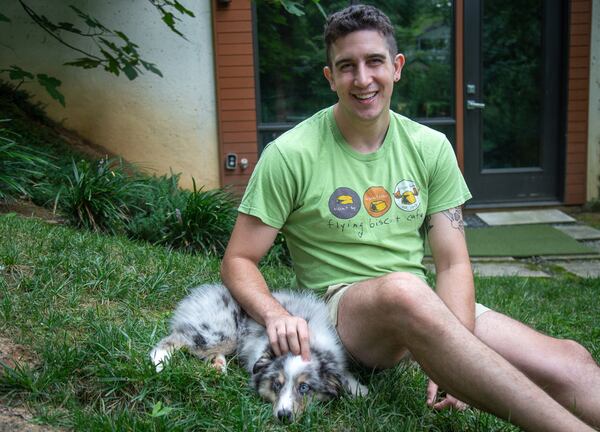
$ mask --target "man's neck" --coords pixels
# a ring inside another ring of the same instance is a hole
[[[334,118],[339,129],[346,142],[357,152],[366,154],[374,152],[380,148],[385,138],[389,126],[390,120],[389,109],[384,116],[372,121],[351,121],[342,111],[338,103],[334,107]]]

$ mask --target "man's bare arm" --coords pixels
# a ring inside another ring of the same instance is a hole
[[[277,355],[282,355],[290,351],[296,355],[300,355],[307,360],[310,356],[308,336],[308,327],[306,321],[298,317],[291,316],[272,295],[258,267],[259,261],[267,252],[275,240],[278,230],[265,224],[257,218],[240,213],[237,220],[222,262],[221,271],[222,280],[245,311],[258,322],[265,325],[273,351]]]
[[[428,216],[424,222],[433,256],[436,269],[436,292],[449,308],[470,331],[474,331],[475,321],[475,297],[471,266],[466,245],[461,207],[456,207]],[[452,407],[459,410],[464,409],[467,405],[449,394],[437,401],[438,385],[430,379],[427,390],[427,404],[435,409],[440,410]]]

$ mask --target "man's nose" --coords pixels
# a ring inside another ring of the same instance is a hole
[[[356,67],[355,72],[354,81],[354,85],[358,87],[365,87],[369,85],[371,77],[367,67],[363,64],[360,64]]]

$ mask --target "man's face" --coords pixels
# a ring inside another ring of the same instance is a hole
[[[336,40],[331,46],[330,55],[332,66],[324,68],[324,74],[330,84],[331,89],[337,93],[339,100],[339,112],[346,120],[354,122],[373,122],[379,120],[384,115],[387,119],[394,83],[400,79],[401,71],[404,61],[404,56],[399,54],[392,59],[384,37],[377,30],[361,30],[347,35]]]

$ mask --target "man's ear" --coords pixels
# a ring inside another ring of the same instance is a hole
[[[335,92],[336,92],[336,88],[331,69],[327,66],[326,65],[323,69],[323,73],[325,77],[328,81],[330,86],[330,89]]]
[[[399,53],[395,57],[393,62],[394,68],[394,82],[398,82],[400,80],[401,76],[401,72],[403,67],[405,63],[405,59],[404,55]]]

